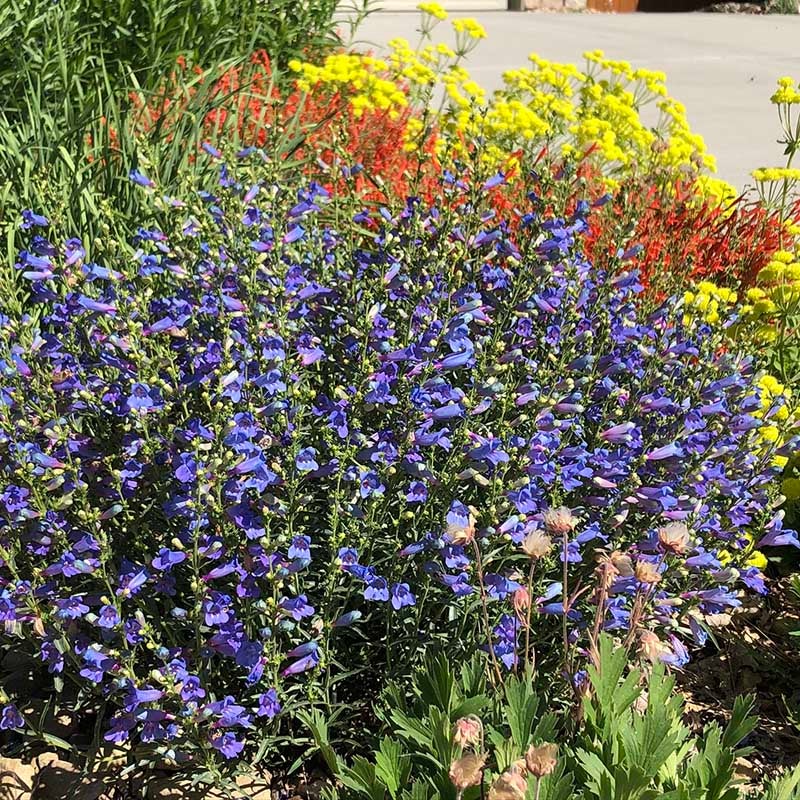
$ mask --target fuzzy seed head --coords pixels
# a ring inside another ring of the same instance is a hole
[[[543,519],[545,527],[548,533],[555,536],[563,536],[571,532],[576,526],[578,521],[570,509],[564,506],[561,506],[545,512]]]

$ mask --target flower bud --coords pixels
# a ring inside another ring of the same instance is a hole
[[[615,551],[611,553],[610,558],[611,563],[619,575],[623,577],[631,577],[634,573],[634,569],[632,559],[626,554],[619,551]]]
[[[649,561],[641,560],[636,561],[635,574],[636,580],[644,584],[653,585],[657,583],[661,580],[661,575],[657,567]]]
[[[468,525],[464,527],[457,525],[450,524],[447,528],[447,535],[450,542],[454,545],[463,546],[472,542],[475,537],[475,515],[470,512]]]
[[[573,530],[576,526],[578,521],[569,508],[563,506],[546,511],[543,517],[543,521],[548,534],[559,536],[564,536]]]
[[[526,767],[529,773],[539,778],[543,777],[552,773],[556,766],[557,760],[556,756],[557,752],[557,745],[549,743],[544,743],[537,746],[531,746],[527,751],[525,755],[525,761]]]
[[[521,617],[531,606],[531,598],[527,588],[522,587],[513,592],[512,601],[515,612]]]
[[[640,636],[639,647],[640,653],[646,658],[652,662],[657,662],[662,656],[668,652],[668,648],[666,644],[662,642],[656,634],[651,631],[643,631]]]
[[[683,554],[689,549],[691,542],[689,531],[685,523],[681,522],[672,522],[658,530],[658,540],[664,550],[674,554]]]
[[[515,764],[494,780],[489,790],[488,796],[489,800],[524,800],[527,790],[527,781],[522,773]]]
[[[468,753],[452,763],[449,772],[450,779],[456,789],[461,792],[470,787],[479,785],[482,781],[483,769],[485,762],[485,756],[472,753]]]
[[[553,544],[550,536],[540,530],[533,530],[523,540],[521,546],[524,553],[532,560],[538,560],[548,555],[552,549]]]
[[[454,723],[453,732],[453,741],[462,748],[469,747],[473,747],[482,741],[483,727],[481,720],[476,715],[470,715],[459,719]]]

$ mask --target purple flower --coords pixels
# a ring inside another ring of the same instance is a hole
[[[353,548],[349,548],[340,548],[337,555],[337,558],[341,564],[343,569],[347,569],[347,568],[358,564],[358,552]]]
[[[185,553],[181,551],[172,551],[166,548],[160,548],[157,556],[153,558],[151,564],[154,569],[161,571],[169,571],[174,566],[183,562],[187,557]]]
[[[15,705],[11,704],[7,704],[0,711],[0,730],[16,730],[25,728],[25,721]]]
[[[364,595],[365,599],[374,601],[389,602],[389,591],[387,579],[379,576],[374,576],[368,583],[364,591]]]
[[[410,503],[424,503],[428,498],[428,491],[426,485],[420,481],[412,481],[406,494],[406,500]]]
[[[361,612],[357,610],[352,610],[354,611],[347,612],[339,617],[332,623],[333,627],[348,627],[361,618],[362,616]]]
[[[153,188],[156,186],[154,182],[142,173],[137,170],[131,170],[129,174],[130,180],[135,183],[146,188]]]
[[[186,703],[197,702],[201,700],[206,696],[206,692],[202,686],[199,677],[195,675],[187,675],[183,681],[180,691],[181,699]]]
[[[63,653],[59,649],[54,641],[46,639],[41,642],[40,655],[42,661],[47,664],[49,673],[54,674],[60,674],[63,670],[65,661]]]
[[[306,617],[313,615],[315,609],[309,604],[305,594],[301,594],[295,598],[282,598],[278,604],[279,609],[285,614],[295,620],[299,621]]]
[[[258,698],[258,708],[255,713],[259,717],[266,717],[270,719],[274,718],[281,710],[281,705],[278,699],[277,691],[273,688],[264,693],[260,694]]]
[[[391,604],[396,611],[405,606],[411,606],[415,605],[416,599],[407,583],[397,583],[392,586],[391,593]]]
[[[311,553],[310,548],[311,540],[309,536],[302,535],[300,536],[295,536],[288,551],[288,557],[293,560],[299,560],[306,563],[311,561]]]
[[[141,704],[156,702],[164,696],[164,692],[160,690],[149,688],[139,689],[131,682],[128,686],[123,702],[123,709],[127,712],[132,712],[137,710]]]
[[[142,411],[146,412],[155,409],[160,403],[160,399],[157,391],[150,388],[147,384],[141,383],[134,383],[131,387],[131,394],[128,396],[126,404],[129,409],[135,411]]]
[[[231,610],[230,608],[232,601],[229,596],[213,590],[203,603],[204,619],[207,626],[223,625],[231,620]]]
[[[219,751],[225,758],[230,759],[237,757],[244,750],[244,743],[238,740],[233,732],[224,732],[211,737],[210,742],[213,748]]]
[[[319,469],[319,465],[316,460],[317,452],[313,447],[307,447],[298,452],[295,461],[297,469],[301,472],[309,472]]]
[[[506,667],[510,671],[516,664],[518,659],[517,648],[518,625],[514,617],[505,613],[501,618],[497,626],[493,629],[494,641],[491,646],[495,654]]]
[[[600,438],[608,442],[619,443],[623,443],[631,441],[633,432],[637,429],[635,423],[630,422],[621,423],[611,427],[603,431],[599,434]]]
[[[104,739],[117,744],[121,744],[128,740],[130,733],[136,726],[136,719],[133,714],[118,714],[111,718],[108,731],[104,734]]]
[[[78,619],[89,613],[90,609],[83,601],[83,596],[71,596],[66,598],[56,600],[56,616],[61,619]]]
[[[116,590],[116,596],[128,597],[135,596],[140,592],[147,582],[149,578],[149,574],[145,567],[132,564],[124,560],[118,580],[119,587]]]
[[[19,227],[23,230],[28,230],[33,227],[49,227],[49,222],[47,218],[34,212],[29,209],[22,210],[22,222]]]
[[[295,661],[282,671],[280,675],[285,676],[300,674],[317,666],[319,662],[319,656],[316,651]]]
[[[385,487],[380,480],[379,476],[374,471],[368,470],[361,470],[359,477],[359,489],[361,498],[367,498],[374,495],[380,496],[385,492]]]
[[[228,728],[235,727],[252,727],[251,719],[246,709],[242,706],[237,704],[232,696],[228,695],[221,700],[209,703],[203,709],[205,715],[213,715],[216,719],[215,724],[220,727]]]
[[[99,612],[98,617],[97,626],[110,630],[116,627],[120,624],[121,620],[120,616],[117,610],[114,606],[104,605]]]

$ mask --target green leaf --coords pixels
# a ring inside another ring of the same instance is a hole
[[[381,742],[379,751],[375,755],[375,774],[386,786],[392,798],[397,798],[399,791],[407,782],[410,771],[410,759],[404,754],[402,746],[397,742],[386,737]]]
[[[528,678],[512,677],[506,683],[505,692],[506,704],[505,713],[508,724],[511,730],[512,739],[521,753],[529,746],[539,706],[539,697],[534,691],[532,683]]]

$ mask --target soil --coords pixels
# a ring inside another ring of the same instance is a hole
[[[800,600],[789,587],[788,581],[781,581],[766,598],[754,602],[729,617],[719,619],[714,631],[715,645],[711,640],[678,678],[679,687],[687,697],[687,722],[698,734],[703,726],[715,720],[725,725],[736,696],[746,694],[754,696],[759,725],[744,744],[752,748],[752,753],[740,761],[739,770],[742,778],[755,787],[781,770],[800,764],[800,637],[791,635],[793,631],[800,631]]]

